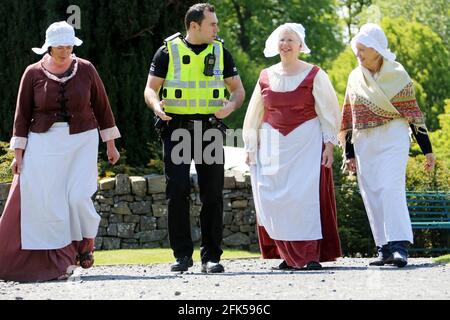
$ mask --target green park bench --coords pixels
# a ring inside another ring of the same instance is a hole
[[[438,192],[407,192],[407,202],[413,229],[445,229],[450,230],[450,193]],[[414,251],[450,251],[450,235],[447,238],[447,246],[443,248],[433,248],[429,249],[421,248],[410,248]]]

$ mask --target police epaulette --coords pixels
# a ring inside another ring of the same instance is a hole
[[[176,33],[170,36],[165,39],[164,40],[165,44],[166,43],[178,37],[181,37],[181,33],[179,32]]]

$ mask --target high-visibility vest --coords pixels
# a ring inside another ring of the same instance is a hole
[[[225,85],[223,77],[224,62],[223,47],[221,41],[215,41],[199,54],[197,55],[185,44],[181,38],[172,36],[166,39],[166,44],[169,54],[169,61],[168,72],[163,85],[162,99],[165,100],[165,112],[176,114],[211,114],[223,107],[223,99],[225,96]],[[205,61],[205,57],[213,52],[215,56],[214,75],[210,76],[204,75]]]

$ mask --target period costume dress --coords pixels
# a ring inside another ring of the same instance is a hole
[[[24,149],[22,173],[15,176],[4,211],[0,219],[0,279],[19,281],[35,281],[55,279],[66,273],[67,269],[76,263],[77,253],[92,250],[100,219],[93,205],[91,198],[97,188],[98,128],[104,142],[120,137],[103,84],[95,68],[89,61],[73,56],[73,62],[66,75],[57,76],[46,70],[43,63],[50,56],[46,55],[42,60],[28,67],[23,75],[19,89],[11,148]]]
[[[350,142],[353,142],[357,165],[357,175],[359,184],[376,245],[381,246],[393,241],[404,241],[413,242],[412,230],[406,202],[405,185],[406,169],[410,148],[409,128],[411,123],[416,131],[425,130],[424,117],[418,106],[415,96],[413,83],[401,64],[397,62],[384,59],[381,70],[373,76],[365,67],[359,66],[350,74],[344,103],[342,129],[340,136],[344,139],[344,134],[349,139],[348,130],[352,131]]]
[[[250,157],[252,187],[257,217],[259,242],[263,258],[282,258],[290,267],[303,268],[308,262],[331,261],[342,255],[337,230],[337,221],[332,174],[332,170],[320,165],[324,142],[336,143],[340,120],[340,112],[336,96],[326,73],[316,66],[310,66],[304,71],[292,76],[284,75],[279,64],[262,71],[250,102],[244,123],[243,135],[246,149]]]
[[[372,232],[379,254],[379,261],[373,264],[380,265],[392,261],[400,268],[407,264],[407,244],[413,242],[412,228],[406,201],[405,181],[410,142],[409,129],[418,140],[424,153],[432,152],[424,121],[424,117],[416,101],[413,82],[402,65],[395,60],[395,56],[387,47],[387,40],[381,28],[374,24],[365,24],[351,42],[353,50],[357,53],[356,44],[360,43],[367,47],[375,49],[383,58],[379,72],[373,73],[361,65],[355,68],[349,76],[342,113],[343,115],[341,130],[339,137],[341,144],[346,146],[346,158],[356,158],[358,182]]]

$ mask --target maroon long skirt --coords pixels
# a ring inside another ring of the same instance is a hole
[[[20,195],[20,189],[19,176],[15,175],[2,216],[0,218],[0,279],[4,280],[24,282],[53,280],[65,275],[68,267],[72,265],[76,265],[76,258],[78,251],[84,252],[93,250],[94,244],[93,239],[86,239],[82,241],[74,241],[69,245],[61,249],[49,250],[22,250],[21,246]]]
[[[337,214],[333,181],[332,170],[321,165],[320,180],[320,213],[322,232],[322,239],[318,240],[304,241],[284,241],[271,239],[263,226],[258,225],[258,235],[261,252],[264,259],[282,259],[286,261],[288,265],[297,268],[303,268],[309,261],[320,262],[334,261],[342,255],[339,237],[337,227]]]

